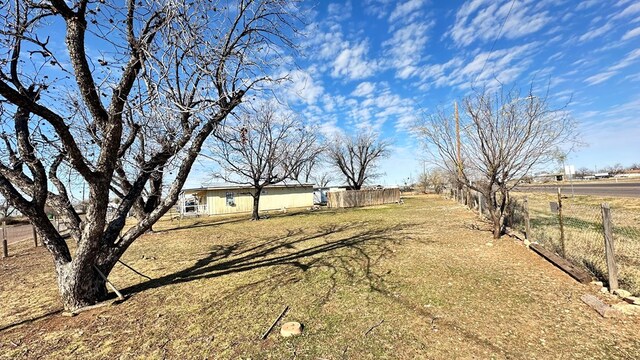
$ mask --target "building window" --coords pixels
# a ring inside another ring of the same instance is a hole
[[[232,192],[226,192],[226,202],[227,206],[235,206],[234,193]]]

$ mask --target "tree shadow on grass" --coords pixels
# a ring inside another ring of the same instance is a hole
[[[47,318],[50,316],[58,314],[63,312],[62,308],[54,310],[53,310],[41,315],[33,317],[13,323],[0,327],[0,333],[3,331],[8,330],[21,325],[30,323],[43,319]]]
[[[177,272],[123,289],[125,293],[131,294],[167,285],[203,279],[211,279],[230,274],[244,272],[262,268],[283,267],[287,270],[272,275],[255,283],[272,279],[276,276],[287,277],[305,272],[314,268],[318,269],[323,268],[329,271],[329,278],[332,283],[325,298],[334,290],[337,283],[336,276],[340,275],[349,278],[363,278],[371,284],[380,283],[382,276],[373,272],[373,266],[393,252],[391,246],[410,237],[403,231],[416,225],[414,224],[399,224],[395,226],[358,230],[361,224],[336,225],[323,226],[315,233],[307,234],[301,229],[288,229],[283,235],[263,240],[246,240],[228,245],[214,245],[207,256],[196,261],[194,265]]]

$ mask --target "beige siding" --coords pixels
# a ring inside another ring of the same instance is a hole
[[[313,205],[313,191],[312,187],[294,187],[290,188],[266,188],[260,198],[260,211],[271,210],[276,210],[284,208],[309,207]],[[231,190],[223,189],[218,190],[207,190],[207,210],[210,215],[228,214],[233,213],[252,212],[253,200],[247,189],[235,189]],[[231,206],[227,205],[226,196],[228,192],[233,193],[235,206]]]

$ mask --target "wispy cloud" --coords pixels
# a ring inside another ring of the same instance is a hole
[[[377,61],[368,59],[368,51],[369,49],[367,41],[361,41],[360,43],[354,44],[345,43],[342,49],[338,54],[336,58],[333,62],[333,68],[330,75],[335,78],[345,78],[351,80],[363,79],[374,74],[378,66]]]
[[[426,53],[425,49],[428,41],[428,31],[434,25],[433,21],[428,23],[424,22],[415,22],[396,30],[391,38],[382,44],[385,49],[390,66],[396,69],[396,77],[402,79],[406,79],[416,74],[423,60]]]
[[[591,76],[585,79],[585,82],[590,85],[594,85],[599,84],[606,81],[615,75],[617,73],[614,71],[605,71]]]
[[[355,90],[351,93],[352,96],[361,97],[366,97],[372,94],[372,93],[375,89],[375,85],[373,83],[369,82],[363,82],[359,84],[358,85]]]
[[[509,48],[496,50],[491,53],[487,51],[479,53],[469,63],[459,56],[443,64],[429,65],[423,69],[423,89],[433,86],[437,87],[448,86],[453,86],[463,90],[468,89],[475,85],[479,87],[494,87],[501,83],[510,83],[523,73],[529,66],[536,51],[537,43],[531,43]]]
[[[594,27],[582,35],[578,38],[578,41],[583,42],[595,39],[596,38],[609,33],[612,29],[614,25],[610,22],[608,22],[603,25],[598,25]]]
[[[634,2],[619,13],[614,16],[613,19],[619,19],[627,17],[633,16],[640,13],[640,2]]]
[[[389,22],[394,22],[400,19],[402,19],[408,22],[412,21],[421,15],[417,11],[422,7],[425,2],[424,0],[407,0],[409,1],[402,2],[398,4],[391,13],[389,17]]]
[[[594,85],[599,84],[605,81],[618,74],[622,70],[629,67],[635,63],[640,59],[640,48],[628,52],[626,56],[614,64],[610,66],[605,70],[599,73],[589,77],[584,81],[590,85]]]
[[[623,35],[622,40],[625,41],[635,37],[640,36],[640,27],[637,27],[633,29],[628,31]]]
[[[520,1],[514,2],[506,0],[495,2],[487,0],[469,0],[457,12],[455,22],[448,34],[458,46],[467,46],[476,41],[489,41],[497,38],[498,36],[513,39],[537,32],[552,20],[547,10],[537,10],[536,2],[530,1]],[[502,34],[499,34],[503,21],[504,25]]]
[[[324,89],[322,85],[313,79],[313,78],[309,72],[302,70],[294,70],[289,72],[290,82],[288,85],[287,89],[290,99],[294,101],[302,101],[308,105],[315,104],[318,99],[324,93]]]

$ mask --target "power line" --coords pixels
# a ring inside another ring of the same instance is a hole
[[[491,57],[493,51],[497,41],[498,40],[507,21],[511,13],[515,3],[515,0],[512,0],[509,10],[506,16],[499,29],[499,31],[494,40],[491,47],[488,55],[485,59],[483,66],[478,74],[476,74],[472,83],[472,87],[473,87],[478,76],[483,73],[489,58]]]

